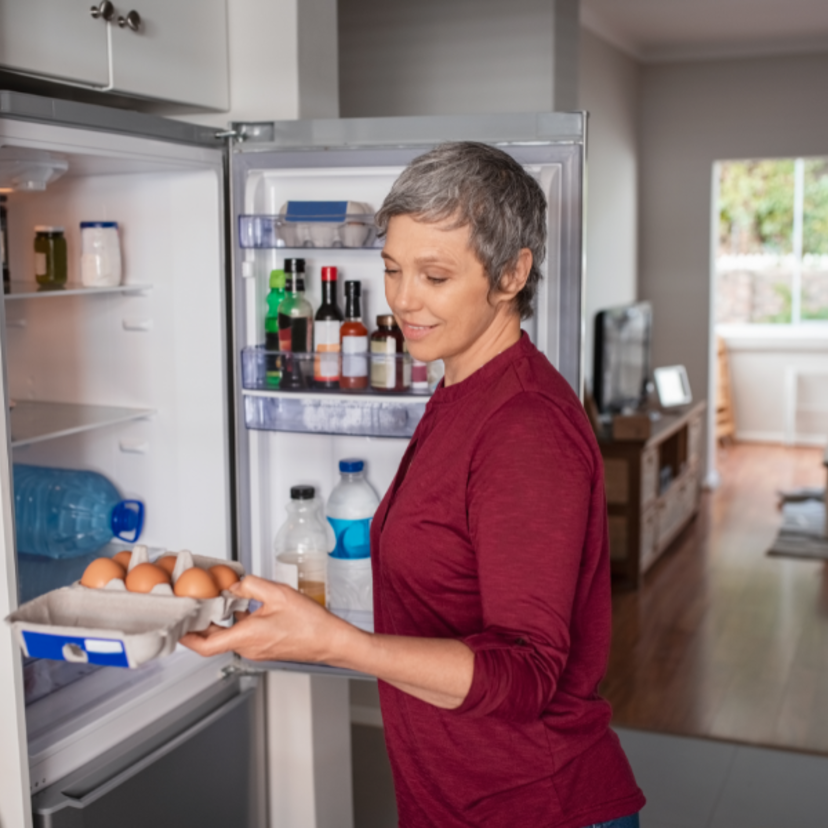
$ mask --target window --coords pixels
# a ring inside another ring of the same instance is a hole
[[[809,322],[828,322],[828,158],[723,161],[717,165],[719,230],[716,257],[716,321],[723,324],[754,323],[798,324]]]

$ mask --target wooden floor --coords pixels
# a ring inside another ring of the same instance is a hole
[[[776,507],[776,489],[824,485],[823,449],[739,444],[722,451],[718,462],[723,484],[715,492],[703,494],[701,514],[646,575],[641,590],[613,596],[614,637],[608,673],[601,692],[612,702],[616,725],[677,734],[717,738],[754,744],[828,753],[828,566],[821,562],[771,558],[766,555],[782,517]]]

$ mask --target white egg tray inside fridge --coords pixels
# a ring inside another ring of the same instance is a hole
[[[114,580],[101,589],[90,589],[78,583],[46,593],[21,606],[6,619],[25,654],[30,657],[100,665],[134,668],[153,659],[171,654],[184,634],[205,629],[211,624],[228,620],[234,612],[246,610],[249,602],[224,591],[217,598],[202,600],[175,596],[168,585],[158,585],[148,594],[127,592],[122,581]],[[187,551],[176,553],[178,558],[172,577],[174,583],[182,572],[193,566],[205,569],[218,564],[229,565],[241,578],[245,574],[242,566],[235,562],[194,555]],[[133,551],[129,569],[148,561],[147,547],[137,546]]]

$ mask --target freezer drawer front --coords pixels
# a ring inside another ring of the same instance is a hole
[[[145,828],[152,825],[191,825],[206,828],[261,826],[263,817],[263,790],[258,781],[262,766],[261,723],[261,693],[258,680],[248,678],[228,680],[166,721],[166,727],[126,742],[108,754],[33,797],[34,825],[43,828],[102,828],[116,825],[120,828]]]

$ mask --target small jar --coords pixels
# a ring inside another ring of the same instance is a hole
[[[393,314],[377,316],[378,329],[371,335],[370,347],[371,353],[371,385],[374,390],[389,392],[400,392],[409,390],[411,386],[411,360],[405,349],[405,342],[401,329],[397,326]]]
[[[38,284],[44,287],[59,287],[65,285],[67,278],[67,250],[63,227],[47,226],[35,226],[34,250],[35,254],[35,277]]]
[[[117,222],[80,222],[82,247],[81,264],[81,283],[87,287],[113,287],[121,284],[121,255]]]

